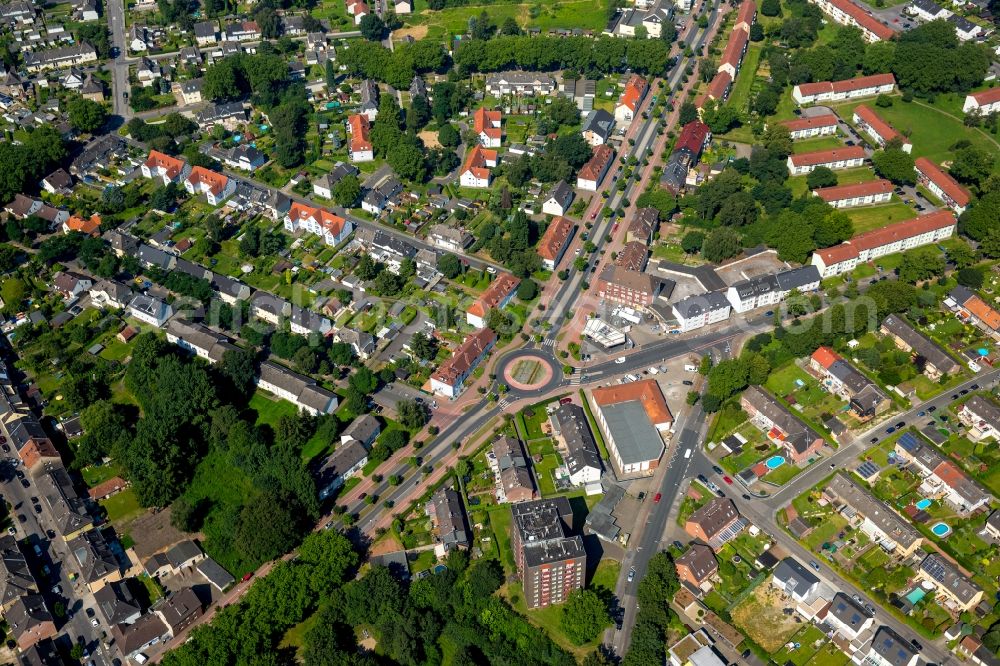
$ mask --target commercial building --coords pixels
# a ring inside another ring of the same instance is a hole
[[[441,364],[437,370],[431,374],[431,387],[433,392],[446,397],[453,398],[459,395],[464,387],[465,380],[469,377],[480,362],[485,359],[496,342],[496,335],[490,328],[483,328],[469,335],[466,339],[454,352],[451,357]]]
[[[617,265],[609,265],[601,272],[597,287],[599,296],[606,300],[633,308],[644,308],[649,306],[662,294],[667,298],[674,287],[674,282],[646,273],[633,270]]]
[[[748,521],[741,515],[733,502],[727,498],[714,497],[690,515],[684,525],[685,532],[693,538],[698,539],[707,544],[715,551],[719,550],[727,543],[736,537],[748,525]]]
[[[598,449],[583,408],[573,403],[559,405],[553,412],[550,420],[553,430],[553,434],[563,449],[563,459],[566,466],[570,481],[575,487],[600,482],[603,467]]]
[[[690,296],[677,302],[672,305],[672,312],[677,321],[681,331],[686,332],[726,320],[730,317],[732,307],[725,295],[720,292],[708,292],[703,294]]]
[[[793,140],[833,135],[837,134],[839,123],[837,116],[831,113],[825,113],[821,115],[797,118],[780,123],[788,129]]]
[[[923,537],[907,520],[898,514],[887,504],[879,500],[844,474],[838,473],[827,484],[824,493],[839,506],[839,512],[852,524],[860,529],[887,552],[895,553],[901,557],[909,557],[923,544]]]
[[[537,251],[542,260],[543,267],[548,270],[554,270],[561,260],[570,243],[575,225],[569,218],[560,216],[555,218],[550,222],[538,243]]]
[[[956,225],[955,215],[948,211],[937,211],[860,234],[839,245],[814,251],[810,262],[819,272],[823,279],[852,271],[859,264],[874,260],[883,256],[937,242],[949,237],[954,233]]]
[[[971,200],[969,192],[954,179],[951,175],[947,173],[936,164],[925,157],[920,157],[915,160],[915,169],[918,182],[923,185],[955,212],[956,215],[961,215],[967,208]]]
[[[511,543],[519,576],[523,586],[527,608],[542,608],[564,602],[571,592],[584,588],[586,572],[586,553],[581,536],[570,536],[573,529],[573,510],[567,498],[563,497],[512,504],[512,526]]]
[[[823,150],[789,155],[787,159],[787,167],[792,176],[808,174],[819,167],[825,167],[834,170],[839,170],[858,167],[862,166],[865,158],[865,152],[863,148],[855,145],[831,150]]]
[[[493,309],[504,309],[514,297],[521,280],[510,273],[500,272],[481,295],[481,296],[472,303],[467,310],[467,323],[477,328],[485,328],[489,311]]]
[[[883,148],[891,141],[898,140],[901,144],[901,149],[908,154],[912,151],[912,144],[909,139],[901,134],[885,121],[869,106],[862,104],[854,108],[853,119],[858,128],[874,140],[878,147]]]
[[[893,187],[892,182],[882,179],[860,183],[835,186],[813,189],[812,193],[828,204],[836,208],[849,208],[886,203],[890,201],[893,193]]]
[[[733,284],[726,290],[726,298],[737,313],[743,313],[757,308],[774,305],[781,302],[794,290],[801,293],[818,290],[821,276],[814,266],[804,266],[775,274],[759,276]]]
[[[673,418],[657,382],[651,378],[626,384],[597,388],[591,392],[590,400],[594,408],[594,414],[602,430],[609,454],[620,477],[651,476],[658,466],[664,451],[664,440],[673,425]]]
[[[896,83],[893,74],[875,74],[867,76],[858,77],[837,81],[828,81],[798,84],[793,87],[792,96],[795,102],[800,105],[829,102],[834,102],[892,93],[895,89]]]
[[[867,43],[892,39],[897,34],[894,30],[877,19],[864,8],[848,0],[810,0],[835,21],[841,25],[858,27]]]
[[[747,413],[752,423],[767,434],[768,439],[782,448],[793,464],[801,464],[817,454],[824,444],[822,436],[796,416],[775,398],[757,386],[750,386],[743,392],[740,402],[742,407]]]
[[[891,405],[889,398],[874,382],[829,347],[821,346],[810,357],[809,369],[820,378],[821,384],[826,390],[847,400],[853,413],[861,419],[869,419],[873,416],[887,411]]]
[[[961,370],[961,366],[939,345],[923,334],[912,327],[901,315],[891,314],[884,319],[880,328],[881,333],[888,336],[893,340],[897,347],[922,359],[920,363],[914,363],[919,368],[923,363],[923,374],[933,381],[937,381],[943,375],[953,375]]]

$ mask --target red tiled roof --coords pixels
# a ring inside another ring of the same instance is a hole
[[[287,214],[289,218],[297,222],[303,220],[311,219],[316,221],[322,228],[337,236],[341,233],[346,222],[344,218],[338,216],[324,209],[311,207],[299,202],[293,202]]]
[[[169,179],[174,179],[178,177],[184,168],[184,161],[170,156],[158,151],[151,150],[145,163],[146,166],[151,169],[163,169]]]
[[[119,476],[115,476],[89,489],[88,494],[90,498],[95,500],[103,498],[120,491],[128,486],[128,482]]]
[[[552,223],[547,227],[541,239],[539,240],[537,252],[539,256],[550,261],[554,261],[566,243],[574,227],[574,223],[568,218],[560,216],[554,219]]]
[[[754,23],[757,7],[754,0],[744,0],[739,7],[736,24],[745,23],[749,26]]]
[[[822,115],[795,119],[782,122],[781,125],[787,127],[791,132],[819,127],[838,126],[838,117],[830,112]]]
[[[490,111],[482,107],[474,111],[474,131],[478,134],[484,133],[491,138],[495,139],[501,137],[501,129],[498,125],[501,123],[502,115],[500,111]]]
[[[455,351],[452,356],[440,365],[437,371],[432,374],[432,378],[449,385],[454,385],[458,378],[470,370],[474,363],[490,344],[496,341],[496,335],[490,328],[483,328],[469,335],[462,344]]]
[[[674,149],[675,152],[683,149],[687,149],[695,155],[700,155],[701,152],[710,133],[710,128],[704,123],[696,120],[690,122],[683,127]]]
[[[799,154],[793,154],[790,158],[794,166],[802,166],[821,165],[835,162],[843,160],[862,159],[866,156],[864,150],[861,146],[844,146],[846,147],[831,150],[817,151]]]
[[[881,40],[887,40],[893,38],[896,33],[892,29],[869,14],[861,7],[848,0],[828,0],[830,4],[846,14],[852,17],[862,29],[868,30]]]
[[[813,193],[828,203],[840,200],[892,192],[893,188],[892,183],[883,179],[860,183],[814,189]]]
[[[961,305],[993,331],[1000,330],[1000,313],[986,303],[978,296],[974,296]]]
[[[956,180],[943,170],[935,163],[924,157],[920,157],[915,160],[915,167],[922,175],[940,188],[943,192],[960,206],[964,207],[968,205],[971,199],[969,193]]]
[[[348,119],[351,131],[351,152],[362,152],[372,150],[372,145],[369,139],[369,124],[368,117],[362,114],[352,114]]]
[[[477,300],[468,308],[467,312],[475,316],[481,317],[485,317],[487,311],[495,307],[519,286],[521,280],[509,273],[502,272],[497,277]]]
[[[837,361],[843,358],[831,348],[826,346],[821,346],[812,354],[811,359],[827,370]]]
[[[893,127],[878,116],[871,108],[863,104],[855,108],[854,113],[865,123],[885,142],[887,142],[897,137],[901,139],[904,144],[912,143],[908,139],[897,132]]]
[[[655,425],[673,422],[673,418],[657,382],[651,379],[620,385],[614,385],[593,389],[592,394],[595,403],[600,406],[604,406],[639,400],[651,422]]]
[[[895,77],[891,73],[887,74],[878,74],[841,80],[832,82],[828,81],[798,84],[801,95],[814,95],[826,92],[849,92],[870,87],[876,87],[891,84],[895,85]]]
[[[66,227],[71,231],[76,231],[90,235],[97,235],[100,229],[101,219],[99,215],[95,213],[88,219],[84,219],[75,215],[70,217],[66,222]]]
[[[710,83],[705,93],[705,97],[715,100],[720,100],[724,98],[728,89],[732,82],[732,78],[728,71],[722,71],[717,73]]]
[[[747,31],[739,29],[735,29],[731,34],[719,64],[728,64],[738,70],[746,47],[749,39]]]
[[[648,84],[645,79],[638,75],[632,75],[627,83],[623,92],[619,100],[619,105],[625,105],[635,113],[640,101],[648,88]]]
[[[966,481],[967,477],[951,462],[946,460],[940,463],[932,472],[944,483],[951,488],[956,488],[960,486]]]
[[[195,185],[201,184],[207,186],[214,195],[220,194],[225,188],[228,183],[228,179],[225,175],[205,168],[200,166],[194,166],[187,180],[191,183]]]
[[[1000,87],[995,87],[979,92],[969,94],[980,106],[991,104],[1000,101]]]
[[[597,181],[604,172],[608,164],[614,155],[613,149],[608,144],[602,144],[594,149],[592,157],[588,162],[581,167],[578,173],[578,178],[586,180]]]
[[[868,250],[903,239],[919,235],[956,224],[955,216],[949,211],[945,210],[931,213],[890,225],[858,235],[840,245],[815,251],[827,267],[851,258],[858,258],[860,250]]]
[[[477,144],[470,152],[462,172],[470,171],[478,178],[488,178],[490,174],[488,162],[496,162],[497,158],[497,151],[486,149]]]

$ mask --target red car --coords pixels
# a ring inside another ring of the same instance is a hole
[[[595,219],[598,213],[599,212],[595,210],[590,216],[590,219],[593,220]]]
[[[733,480],[729,477],[727,476],[723,476],[723,480],[728,484],[731,485],[733,484]]]
[[[619,223],[615,223],[613,226],[612,231],[612,233],[616,233],[619,225]]]
[[[658,503],[661,499],[662,495],[661,493],[657,493],[654,497],[654,503]]]
[[[253,572],[251,572],[246,574],[242,577],[241,582],[246,582],[250,580],[253,576]]]
[[[562,405],[568,404],[572,403],[572,398],[568,397],[564,397],[559,400],[559,404]]]

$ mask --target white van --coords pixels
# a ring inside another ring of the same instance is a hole
[[[655,375],[659,373],[659,369],[654,366],[650,366],[648,369],[648,373],[651,375]]]
[[[697,372],[698,370],[698,366],[691,364],[685,364],[683,369],[687,372]]]
[[[139,664],[143,664],[148,661],[148,657],[142,653],[137,653],[131,658]]]

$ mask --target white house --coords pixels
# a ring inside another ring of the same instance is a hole
[[[441,364],[435,372],[431,374],[431,389],[436,394],[451,398],[455,398],[462,392],[465,382],[475,369],[486,357],[497,341],[496,335],[490,328],[482,328],[468,336],[464,342],[454,351],[451,357]]]
[[[562,216],[566,214],[575,196],[573,189],[564,181],[560,181],[550,192],[547,198],[543,201],[542,208],[542,212],[549,215]]]
[[[172,314],[172,309],[170,305],[156,299],[143,294],[137,294],[128,305],[128,311],[129,315],[143,322],[159,328],[169,319]]]
[[[890,201],[893,193],[893,186],[891,182],[883,179],[873,181],[815,189],[811,193],[835,208],[851,208],[859,206],[876,205]]]
[[[856,145],[830,150],[825,150],[788,155],[787,166],[791,175],[802,175],[810,173],[818,167],[823,166],[835,170],[854,168],[862,166],[865,158],[864,148]]]
[[[461,187],[480,188],[489,188],[492,181],[492,173],[491,169],[496,167],[498,163],[498,156],[497,151],[484,148],[477,144],[471,150],[460,175],[460,183]]]
[[[679,328],[683,333],[726,320],[730,317],[732,307],[725,295],[720,292],[709,292],[702,294],[690,296],[677,302],[672,305],[672,311],[679,324]]]
[[[283,220],[284,228],[291,233],[295,233],[300,230],[322,236],[324,241],[328,245],[335,246],[345,241],[353,230],[353,224],[348,220],[332,213],[324,209],[311,207],[299,202],[293,202]]]
[[[802,105],[827,102],[833,102],[892,93],[895,89],[896,83],[893,74],[874,74],[874,75],[859,77],[837,81],[816,82],[799,84],[793,87],[792,96],[798,105]]]
[[[759,276],[736,283],[729,287],[725,296],[736,312],[741,313],[757,308],[774,305],[784,300],[792,290],[807,292],[818,290],[820,283],[820,272],[815,266],[804,266],[779,273]]]
[[[1000,86],[982,91],[968,94],[963,105],[963,112],[977,114],[985,116],[1000,111]]]
[[[198,195],[204,193],[209,204],[217,206],[222,204],[235,192],[236,186],[235,181],[222,174],[210,170],[200,166],[194,166],[184,181],[185,190],[194,195]]]

